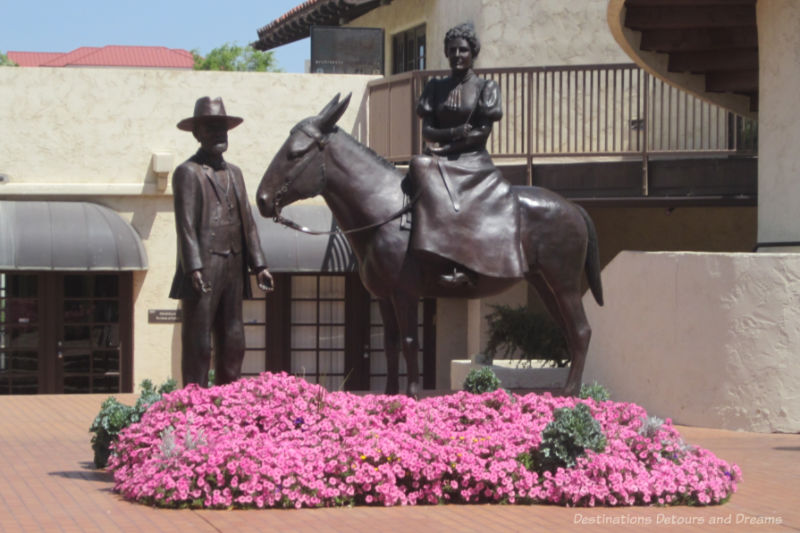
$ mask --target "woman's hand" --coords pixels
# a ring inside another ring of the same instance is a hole
[[[447,144],[445,145],[429,145],[426,150],[429,154],[433,155],[442,156],[449,154],[451,150],[451,144]]]
[[[471,124],[467,123],[450,129],[453,140],[457,140],[465,138],[472,130]]]

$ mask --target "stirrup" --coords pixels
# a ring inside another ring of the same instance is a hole
[[[458,270],[454,268],[452,273],[444,274],[439,277],[438,281],[440,285],[450,288],[455,288],[465,286],[470,287],[474,287],[475,284],[473,279],[466,273]]]

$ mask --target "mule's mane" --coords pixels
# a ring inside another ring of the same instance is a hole
[[[337,127],[337,131],[342,134],[347,139],[360,151],[369,156],[375,159],[384,167],[399,173],[399,169],[393,164],[384,158],[372,149],[359,141],[345,131]]]

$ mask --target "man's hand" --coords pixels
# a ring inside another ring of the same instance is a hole
[[[256,273],[258,287],[263,291],[268,292],[272,292],[274,289],[274,281],[272,276],[267,268],[263,268]]]
[[[212,288],[210,284],[205,283],[204,278],[203,280],[202,270],[196,270],[192,272],[192,285],[194,290],[200,293],[206,293],[210,292]]]

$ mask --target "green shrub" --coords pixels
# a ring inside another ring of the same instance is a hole
[[[508,305],[492,306],[493,312],[486,316],[488,322],[489,336],[486,349],[487,355],[493,358],[506,358],[518,354],[522,359],[531,360],[543,360],[556,367],[563,367],[568,364],[569,360],[566,342],[561,330],[548,315],[534,312],[524,306],[513,308]]]
[[[581,399],[586,399],[591,398],[598,402],[608,401],[610,398],[610,392],[603,386],[595,381],[591,384],[582,384],[579,395]]]
[[[490,367],[483,367],[479,369],[474,369],[470,371],[465,380],[463,386],[463,390],[476,394],[495,391],[500,387],[501,383]]]
[[[117,440],[120,431],[131,424],[138,421],[150,405],[161,399],[162,395],[175,390],[177,386],[176,380],[170,379],[156,389],[150,380],[144,380],[140,385],[141,393],[136,403],[133,407],[122,404],[113,396],[104,401],[98,414],[90,427],[89,432],[94,434],[91,440],[92,447],[94,454],[94,463],[97,468],[105,468],[110,454],[110,445]]]
[[[103,468],[107,463],[109,456],[111,443],[116,440],[118,433],[129,424],[134,408],[120,403],[116,398],[112,396],[105,400],[102,405],[99,413],[95,419],[89,431],[94,434],[91,440],[92,448],[94,452],[94,463],[97,468]]]
[[[554,471],[560,467],[570,467],[574,465],[577,458],[584,454],[587,449],[602,453],[606,445],[606,438],[602,431],[599,422],[593,418],[589,407],[583,403],[579,403],[573,408],[565,408],[557,409],[554,413],[554,420],[547,425],[542,434],[542,442],[536,453],[534,463],[540,471]]]

